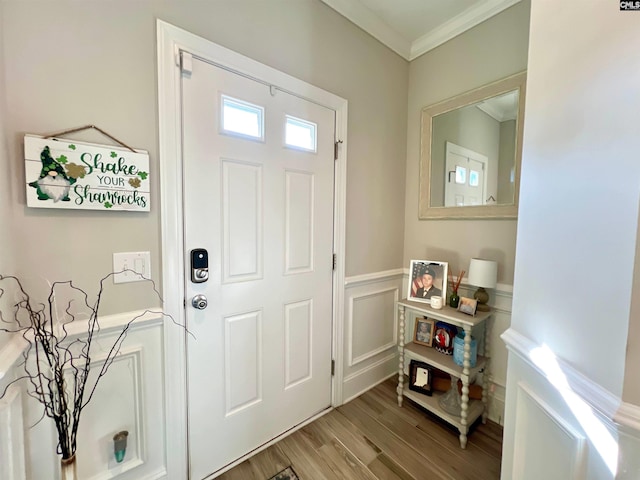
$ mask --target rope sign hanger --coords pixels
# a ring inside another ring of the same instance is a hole
[[[134,153],[138,153],[134,149],[129,146],[95,125],[89,124],[91,125],[87,125],[51,134],[44,137],[46,139],[55,137],[59,137],[73,133],[81,131],[90,129],[94,129],[98,131],[102,134],[126,148],[130,150]]]

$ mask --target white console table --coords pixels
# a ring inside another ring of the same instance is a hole
[[[399,364],[397,392],[398,396],[398,405],[402,407],[403,395],[458,428],[461,448],[466,448],[469,426],[482,415],[482,421],[486,424],[487,412],[487,385],[489,358],[489,328],[490,322],[486,322],[484,330],[485,336],[482,348],[479,352],[475,368],[470,366],[471,339],[472,330],[487,320],[492,316],[492,312],[479,312],[474,316],[467,315],[447,306],[441,309],[434,309],[427,303],[415,302],[404,299],[397,302],[399,313],[399,333],[398,338]],[[417,315],[444,322],[463,329],[465,333],[464,356],[462,367],[455,363],[452,356],[439,353],[435,349],[405,341],[405,322],[407,309]],[[422,361],[451,375],[452,385],[457,385],[457,379],[462,379],[462,405],[460,417],[450,414],[441,408],[438,401],[443,392],[435,392],[430,396],[410,390],[408,381],[405,385],[405,362],[411,359]],[[484,371],[482,397],[482,401],[469,399],[469,381],[480,371]]]

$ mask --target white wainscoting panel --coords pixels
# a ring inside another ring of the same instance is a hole
[[[369,389],[393,374],[397,368],[397,312],[394,303],[402,297],[403,279],[403,269],[399,269],[346,278],[345,286],[345,307],[344,358],[343,401],[347,401]]]
[[[395,286],[361,294],[349,295],[349,307],[350,313],[348,319],[349,340],[348,345],[349,352],[347,366],[352,367],[369,359],[397,345],[397,326],[395,304],[399,299],[399,289]],[[377,323],[372,322],[371,319],[379,319]]]
[[[26,480],[24,442],[24,427],[22,411],[22,395],[18,386],[15,384],[9,387],[3,399],[0,400],[0,479],[22,480]],[[0,386],[0,391],[5,388]]]
[[[162,316],[148,315],[143,319],[137,320],[129,330],[120,352],[99,384],[90,402],[82,412],[78,438],[77,457],[79,478],[90,480],[151,480],[166,478],[165,442],[166,438],[164,405],[163,334]],[[25,429],[28,439],[26,452],[27,478],[59,480],[59,457],[55,453],[57,438],[53,422],[45,417],[36,427]],[[108,351],[120,332],[123,325],[141,312],[127,312],[101,318],[102,331],[94,340],[92,377],[98,374]],[[123,430],[129,431],[127,451],[122,463],[117,463],[114,457],[113,436]],[[37,422],[42,414],[42,405],[28,397],[24,413],[24,422],[29,427]],[[80,333],[84,329],[73,327],[73,335]]]
[[[584,436],[567,423],[559,414],[537,395],[530,388],[525,382],[519,382],[516,403],[516,431],[520,432],[515,438],[513,449],[513,470],[510,478],[524,480],[556,479],[561,480],[579,480],[583,478],[586,458],[585,451],[586,446]]]
[[[107,374],[101,380],[91,401],[82,414],[78,438],[96,440],[79,442],[77,458],[94,458],[95,462],[79,462],[78,475],[89,480],[107,480],[144,464],[146,445],[144,401],[141,380],[143,375],[142,346],[121,349],[121,353],[112,363]],[[129,431],[125,460],[117,464],[113,454],[113,435],[121,431]],[[89,379],[89,385],[93,384],[106,359],[106,353],[94,357],[92,363],[93,367]],[[108,471],[104,471],[103,465],[108,465]],[[69,369],[64,373],[71,375]]]
[[[623,404],[616,416],[616,421],[621,423],[618,438],[620,449],[618,472],[616,480],[636,480],[640,478],[640,447],[640,407],[628,404]]]
[[[579,372],[572,366],[543,345],[539,345],[510,328],[503,336],[509,351],[508,378],[503,445],[502,480],[528,479],[563,480],[569,479],[592,480],[611,480],[616,478],[621,445],[619,441],[619,426],[612,420],[617,408],[615,396]]]

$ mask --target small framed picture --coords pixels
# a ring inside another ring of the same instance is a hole
[[[408,300],[431,303],[431,297],[435,296],[439,296],[446,299],[447,282],[448,266],[447,262],[424,260],[411,260],[409,269],[410,275],[407,296]]]
[[[426,318],[416,318],[413,341],[415,343],[426,346],[431,347],[433,342],[433,338],[435,322],[425,317]]]
[[[476,311],[477,307],[477,300],[475,299],[464,297],[460,297],[459,305],[458,306],[458,310],[463,313],[470,315],[475,316]]]
[[[409,367],[409,389],[430,396],[432,395],[432,375],[433,371],[431,366],[425,363],[414,360],[411,360]]]

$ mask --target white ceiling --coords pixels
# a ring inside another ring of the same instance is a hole
[[[406,59],[412,60],[482,22],[505,9],[519,2],[521,0],[321,0],[325,3]]]

